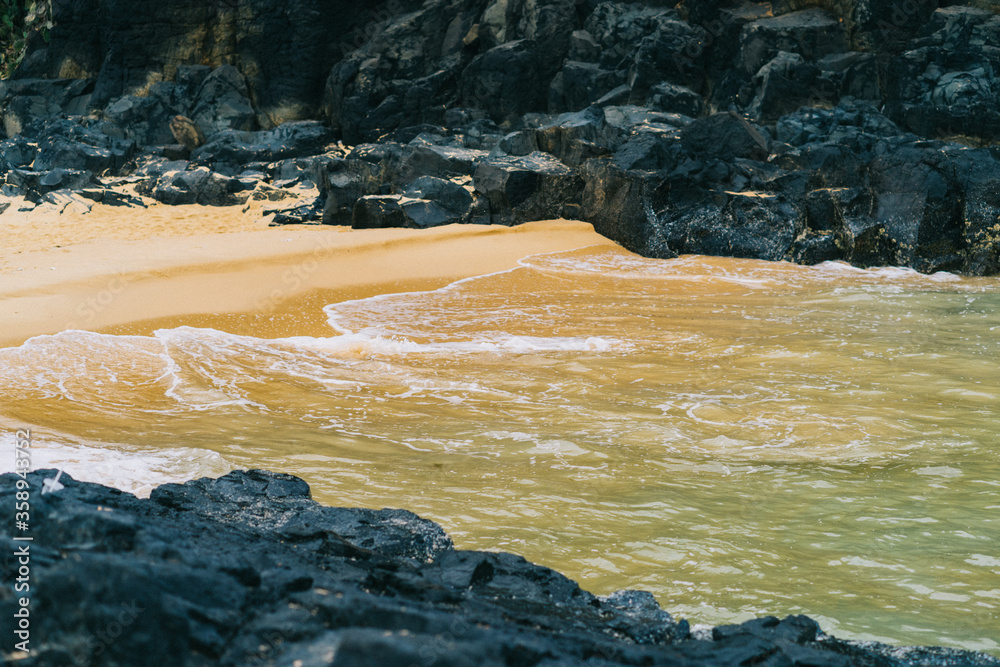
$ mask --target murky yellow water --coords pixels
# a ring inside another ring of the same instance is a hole
[[[292,472],[310,481],[316,499],[328,504],[404,507],[442,523],[460,547],[510,550],[564,572],[598,594],[625,587],[651,589],[666,608],[697,623],[731,622],[762,614],[808,613],[837,636],[1000,650],[1000,279],[962,279],[945,274],[925,276],[894,269],[862,271],[834,263],[814,267],[697,257],[649,261],[616,249],[594,248],[524,259],[522,268],[426,292],[361,299],[327,306],[329,324],[317,323],[318,305],[296,331],[293,318],[278,316],[282,338],[264,323],[236,318],[129,335],[64,332],[0,351],[0,422],[6,429],[33,423],[37,465],[62,465],[73,475],[144,492],[153,484],[252,466]]]

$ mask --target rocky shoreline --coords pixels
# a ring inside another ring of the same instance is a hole
[[[30,591],[30,654],[15,653],[15,635],[0,636],[3,657],[25,665],[547,665],[869,665],[874,667],[935,666],[1000,666],[1000,659],[983,654],[943,648],[900,648],[869,642],[843,641],[823,633],[815,621],[804,616],[760,618],[737,625],[693,629],[660,608],[649,593],[623,590],[604,597],[593,596],[565,577],[513,554],[456,550],[442,528],[407,511],[330,508],[311,501],[307,483],[287,474],[253,470],[158,487],[146,500],[118,490],[61,476],[64,488],[42,496],[43,481],[57,472],[47,469],[27,474],[31,506]],[[0,595],[0,614],[10,619],[20,605],[13,584],[18,568],[16,552],[24,547],[6,523],[2,526],[4,586]],[[13,508],[17,475],[5,474],[0,489],[3,507]]]
[[[86,210],[96,202],[140,208],[152,199],[167,204],[245,205],[249,200],[266,201],[273,223],[425,227],[454,223],[505,224],[568,216],[591,222],[600,233],[645,256],[697,253],[811,263],[832,260],[989,276],[1000,271],[1000,110],[1000,18],[996,2],[838,0],[760,3],[696,0],[681,3],[505,0],[392,0],[365,4],[303,0],[290,5],[271,0],[170,1],[139,9],[121,0],[53,1],[49,41],[36,37],[13,79],[1,82],[0,209],[43,206]]]

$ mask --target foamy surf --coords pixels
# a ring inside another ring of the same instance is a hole
[[[519,268],[453,283],[440,289],[344,301],[316,307],[315,328],[269,338],[246,326],[238,335],[217,327],[166,326],[145,337],[68,331],[0,351],[0,409],[7,423],[52,424],[64,461],[111,462],[94,473],[106,483],[176,481],[181,470],[156,457],[195,458],[188,473],[197,477],[221,462],[198,452],[218,452],[226,465],[278,469],[306,477],[317,500],[338,505],[403,506],[443,523],[463,547],[511,549],[572,574],[597,591],[640,586],[707,622],[722,622],[760,610],[796,613],[881,591],[865,615],[839,618],[841,634],[863,636],[879,627],[908,628],[926,644],[931,632],[971,646],[988,635],[977,610],[940,602],[960,594],[991,605],[993,584],[968,564],[963,545],[999,539],[988,510],[1000,478],[995,455],[1000,282],[881,269],[859,270],[831,264],[812,267],[718,258],[642,259],[619,250],[592,249],[525,258]],[[915,608],[903,583],[929,591],[918,607],[935,625],[898,611]],[[899,569],[878,571],[878,581],[858,563],[886,559]],[[927,552],[937,553],[939,569],[927,568]],[[945,634],[938,629],[945,618],[956,619]],[[131,457],[158,462],[142,468]]]
[[[139,448],[124,444],[113,446],[103,443],[68,443],[49,433],[32,430],[30,447],[32,470],[56,469],[68,474],[77,480],[110,486],[141,496],[147,496],[157,486],[167,483],[180,483],[200,477],[215,477],[228,473],[232,468],[220,454],[209,450],[180,447]],[[15,431],[0,433],[0,473],[13,472]]]

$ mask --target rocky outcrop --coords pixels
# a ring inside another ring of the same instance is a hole
[[[657,2],[490,0],[390,0],[364,7],[340,2],[252,0],[201,3],[173,0],[140,10],[113,0],[54,1],[51,39],[36,42],[15,80],[0,83],[4,195],[40,204],[50,192],[103,191],[130,182],[140,195],[171,203],[243,204],[251,197],[275,202],[274,222],[426,227],[457,222],[512,224],[559,216],[580,217],[631,250],[660,258],[682,253],[711,253],[811,263],[827,260],[984,274],[1000,272],[1000,215],[994,191],[1000,131],[1000,20],[995,3],[877,2],[870,0],[784,1],[760,4],[723,0],[688,0],[672,8]]]
[[[10,619],[21,605],[18,597],[30,598],[30,653],[17,653],[13,632],[0,636],[3,657],[28,666],[61,664],[196,665],[568,665],[876,665],[891,667],[962,665],[996,667],[1000,660],[981,654],[940,648],[902,648],[837,640],[806,616],[770,617],[693,632],[686,621],[672,618],[647,592],[623,590],[600,598],[563,576],[513,554],[456,550],[442,528],[407,511],[330,508],[311,501],[307,483],[290,475],[254,470],[156,488],[147,499],[61,475],[62,489],[42,496],[43,479],[56,471],[28,473],[32,542],[15,541],[9,524],[0,528],[5,586],[0,589],[0,613]],[[21,549],[28,552],[30,588],[14,593]],[[12,508],[18,475],[0,476],[0,503]]]
[[[415,0],[380,0],[364,3],[299,0],[279,3],[272,0],[171,0],[145,5],[119,0],[52,0],[53,27],[46,43],[40,39],[17,73],[18,77],[95,79],[92,104],[100,109],[123,95],[145,96],[157,82],[173,82],[182,67],[196,65],[212,68],[233,64],[247,80],[247,91],[255,109],[255,122],[266,129],[285,121],[312,118],[321,99],[323,82],[336,62],[368,37],[372,25],[421,4]]]

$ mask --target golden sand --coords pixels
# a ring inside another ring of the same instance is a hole
[[[530,223],[517,227],[454,225],[428,230],[360,230],[312,225],[269,227],[258,211],[237,207],[171,206],[155,204],[143,209],[96,205],[88,212],[40,208],[24,214],[13,207],[0,216],[0,232],[4,239],[0,265],[0,346],[16,345],[33,336],[74,329],[123,331],[141,322],[144,329],[176,322],[214,324],[228,316],[242,313],[245,327],[250,315],[257,328],[273,321],[276,313],[285,313],[298,302],[323,300],[333,292],[340,298],[437,287],[460,278],[510,269],[524,256],[612,242],[596,234],[588,223],[561,220]]]

